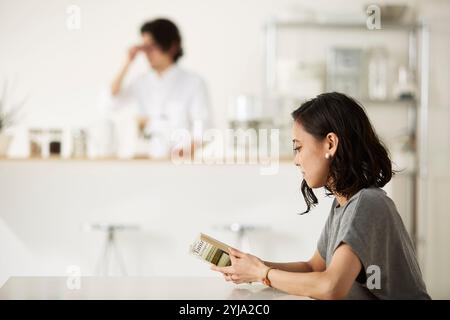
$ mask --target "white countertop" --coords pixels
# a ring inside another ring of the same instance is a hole
[[[267,287],[259,283],[237,285],[225,281],[219,277],[81,277],[79,289],[70,290],[67,284],[68,277],[11,277],[0,289],[0,299],[129,299],[172,300],[176,299],[197,300],[281,300],[299,300],[310,299],[306,297],[289,295],[275,289]]]

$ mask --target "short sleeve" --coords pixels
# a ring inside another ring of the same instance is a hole
[[[379,265],[383,263],[380,260],[380,250],[384,250],[386,243],[381,243],[383,239],[387,239],[389,232],[389,222],[384,214],[388,209],[382,206],[382,203],[368,197],[362,193],[351,212],[347,212],[341,223],[341,227],[333,251],[334,252],[341,243],[348,244],[361,261],[362,267],[362,271],[371,265]]]
[[[336,220],[337,232],[330,241],[328,254],[333,253],[339,245],[344,243],[348,245],[359,259],[362,265],[360,272],[355,280],[359,285],[350,296],[357,297],[360,290],[368,290],[376,297],[382,299],[403,299],[407,298],[418,299],[429,299],[422,277],[419,265],[415,256],[413,244],[402,221],[393,201],[380,189],[376,188],[367,188],[361,190],[360,194],[349,200],[339,215],[340,219]],[[379,283],[377,287],[367,286],[370,275],[371,284]]]

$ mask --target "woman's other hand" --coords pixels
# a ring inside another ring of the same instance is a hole
[[[222,273],[226,281],[231,281],[236,284],[253,282],[257,282],[262,280],[265,276],[266,272],[269,267],[264,264],[262,260],[255,256],[247,253],[242,252],[236,249],[229,248],[229,254],[231,259],[232,265],[227,267],[212,266],[211,269]]]

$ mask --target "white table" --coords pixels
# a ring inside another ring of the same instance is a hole
[[[206,299],[215,300],[223,299],[248,300],[279,300],[299,300],[310,299],[305,297],[289,295],[275,289],[267,287],[259,283],[235,285],[218,277],[81,277],[79,289],[69,289],[67,277],[11,277],[0,290],[0,299],[154,299],[175,300],[173,299],[200,300]]]

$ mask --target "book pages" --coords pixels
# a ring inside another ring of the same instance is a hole
[[[217,266],[223,267],[224,266],[231,266],[231,260],[229,256],[228,251],[229,246],[205,234],[201,233],[197,240],[191,245],[190,249],[190,253],[199,258]]]

